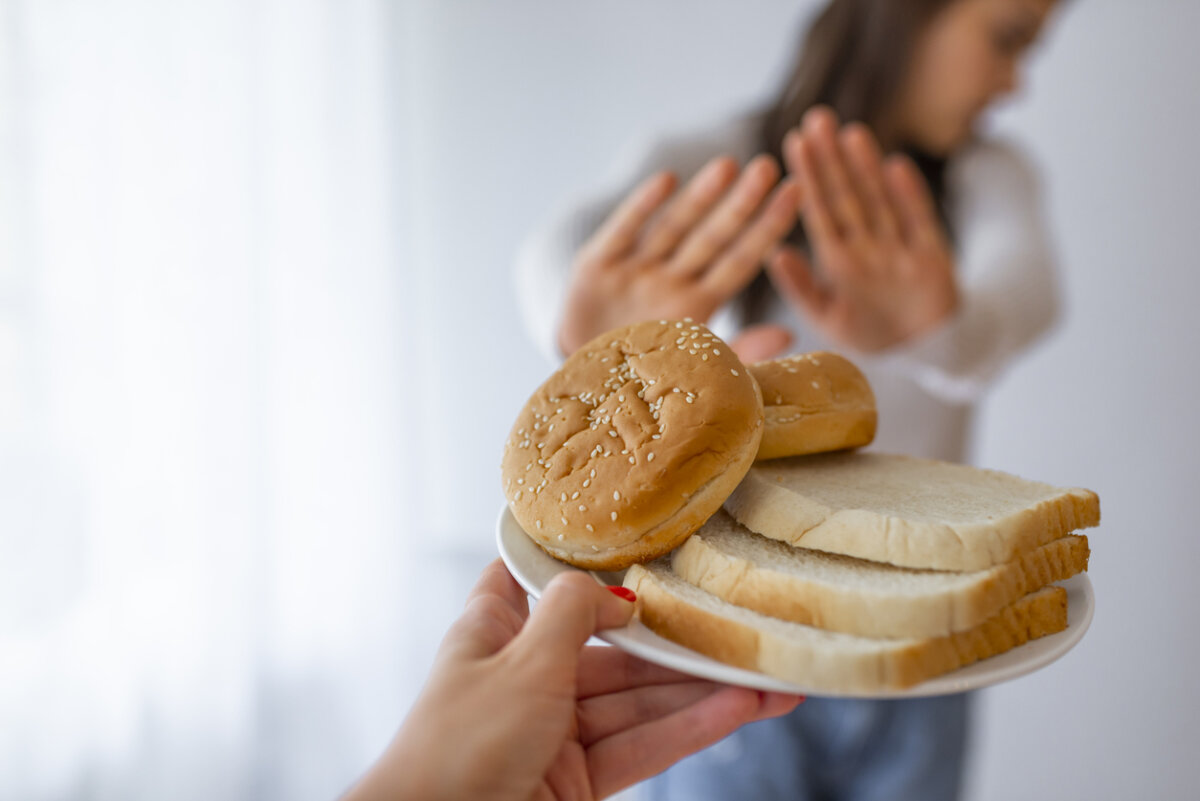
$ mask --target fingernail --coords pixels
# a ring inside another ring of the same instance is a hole
[[[635,602],[637,597],[635,592],[623,586],[608,586],[607,589],[615,595],[631,603]]]

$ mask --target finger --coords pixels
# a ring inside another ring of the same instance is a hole
[[[576,692],[580,699],[646,686],[676,683],[693,679],[689,675],[645,661],[618,648],[609,646],[590,646],[584,648],[580,658]]]
[[[667,716],[692,705],[722,689],[723,685],[707,681],[693,680],[660,686],[642,687],[594,697],[580,702],[577,713],[580,741],[586,747],[605,738]]]
[[[755,720],[762,720],[780,716],[789,713],[806,700],[806,696],[774,692],[767,692],[762,694],[762,702]]]
[[[838,119],[831,109],[816,107],[806,114],[803,123],[804,141],[811,143],[815,157],[815,173],[819,188],[840,232],[844,235],[857,234],[867,229],[866,217],[858,193],[850,176],[841,147],[838,142]]]
[[[785,165],[789,173],[793,175],[798,175],[802,172],[801,161],[801,152],[803,137],[799,129],[790,129],[784,138],[782,149]]]
[[[709,266],[743,228],[779,179],[779,169],[773,157],[762,155],[753,159],[746,167],[733,187],[727,191],[721,200],[685,238],[670,261],[671,270],[685,274],[697,272]]]
[[[527,594],[512,577],[501,560],[497,559],[487,566],[469,594],[463,614],[452,625],[443,639],[439,654],[462,659],[475,659],[487,657],[497,652],[516,636],[528,616]]]
[[[933,244],[941,239],[941,226],[933,199],[926,182],[916,166],[908,157],[896,155],[888,158],[884,165],[884,179],[891,198],[898,212],[903,238],[913,244]]]
[[[524,617],[528,616],[528,597],[526,592],[512,576],[502,560],[497,558],[486,566],[472,590],[468,593],[467,604],[475,598],[484,595],[496,595]]]
[[[673,201],[664,208],[659,216],[650,223],[641,242],[641,252],[647,257],[653,259],[662,258],[673,250],[716,203],[738,176],[738,164],[733,158],[721,157],[709,161]]]
[[[851,123],[844,128],[840,138],[841,147],[847,158],[855,184],[859,191],[870,227],[876,234],[885,239],[898,239],[900,235],[899,224],[883,180],[882,157],[878,144],[868,128],[860,123]]]
[[[793,341],[792,333],[783,326],[772,324],[764,324],[751,327],[738,334],[730,343],[731,348],[743,363],[751,364],[773,358],[787,350]]]
[[[817,164],[818,160],[813,143],[806,138],[801,138],[797,145],[797,157],[802,200],[800,210],[804,223],[806,233],[814,246],[818,247],[841,238],[842,232],[830,206],[828,193],[823,189]]]
[[[784,246],[778,249],[768,263],[767,274],[772,283],[784,298],[807,315],[820,318],[830,304],[831,296],[817,281],[808,258],[794,247]]]
[[[634,605],[609,591],[588,574],[580,571],[570,571],[555,577],[548,586],[513,645],[522,660],[555,668],[569,665],[573,676],[584,644],[597,631],[626,625],[633,616]]]
[[[658,172],[641,183],[623,200],[606,220],[580,249],[580,258],[587,260],[607,261],[617,258],[626,253],[635,245],[638,237],[646,223],[674,191],[677,183],[675,176],[668,172]]]
[[[753,223],[742,232],[702,277],[701,286],[722,304],[746,287],[761,269],[767,255],[795,226],[798,211],[799,189],[797,184],[789,179],[779,184]]]
[[[727,687],[703,698],[696,703],[658,720],[619,733],[595,743],[588,750],[587,758],[597,795],[603,797],[660,772],[684,757],[717,742],[745,723],[758,719],[765,712],[766,700],[758,692],[744,688]]]

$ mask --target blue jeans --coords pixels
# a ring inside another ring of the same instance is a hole
[[[683,761],[641,787],[642,797],[651,801],[735,801],[742,799],[769,801],[951,801],[959,796],[966,745],[969,694],[915,699],[876,701],[811,698],[789,715],[748,725],[714,746]]]

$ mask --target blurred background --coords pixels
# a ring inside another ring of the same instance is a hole
[[[550,369],[521,331],[511,267],[521,238],[565,199],[603,182],[629,142],[654,132],[700,126],[760,104],[776,86],[812,1],[536,3],[531,0],[202,0],[0,0],[0,799],[314,799],[335,797],[377,755],[400,722],[479,569],[493,558],[500,447],[514,413]],[[1091,537],[1097,610],[1092,630],[1075,650],[1046,670],[982,693],[968,778],[968,799],[1185,797],[1194,792],[1200,722],[1191,673],[1200,653],[1200,540],[1193,531],[1200,444],[1195,215],[1200,211],[1199,5],[1181,0],[1063,2],[1025,78],[1026,92],[990,122],[1021,142],[1041,167],[1066,288],[1066,322],[998,384],[979,421],[975,463],[1101,494],[1104,523]]]

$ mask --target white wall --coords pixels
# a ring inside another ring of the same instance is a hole
[[[1200,642],[1192,617],[1200,602],[1193,572],[1200,556],[1189,513],[1200,461],[1200,431],[1191,409],[1199,390],[1195,309],[1200,286],[1192,250],[1200,193],[1199,49],[1200,5],[1182,1],[1066,3],[1029,75],[1030,94],[998,117],[998,126],[1021,137],[1042,164],[1067,287],[1068,317],[1058,332],[1000,382],[982,417],[976,462],[1056,483],[1088,486],[1101,495],[1104,523],[1091,537],[1098,610],[1092,630],[1076,650],[1049,669],[984,694],[969,794],[972,799],[1182,797],[1195,785],[1187,758],[1200,747],[1200,723],[1189,691]],[[409,198],[418,210],[407,270],[422,294],[430,415],[423,433],[434,457],[422,487],[439,541],[425,556],[436,600],[459,600],[476,567],[491,556],[490,528],[501,499],[496,486],[500,444],[514,412],[548,369],[521,334],[511,287],[511,260],[520,237],[564,194],[598,180],[624,142],[639,131],[703,120],[752,104],[772,87],[803,14],[813,4],[770,0],[725,4],[664,0],[654,3],[440,2],[410,6],[404,66],[410,72]],[[429,619],[428,648],[453,607]]]

